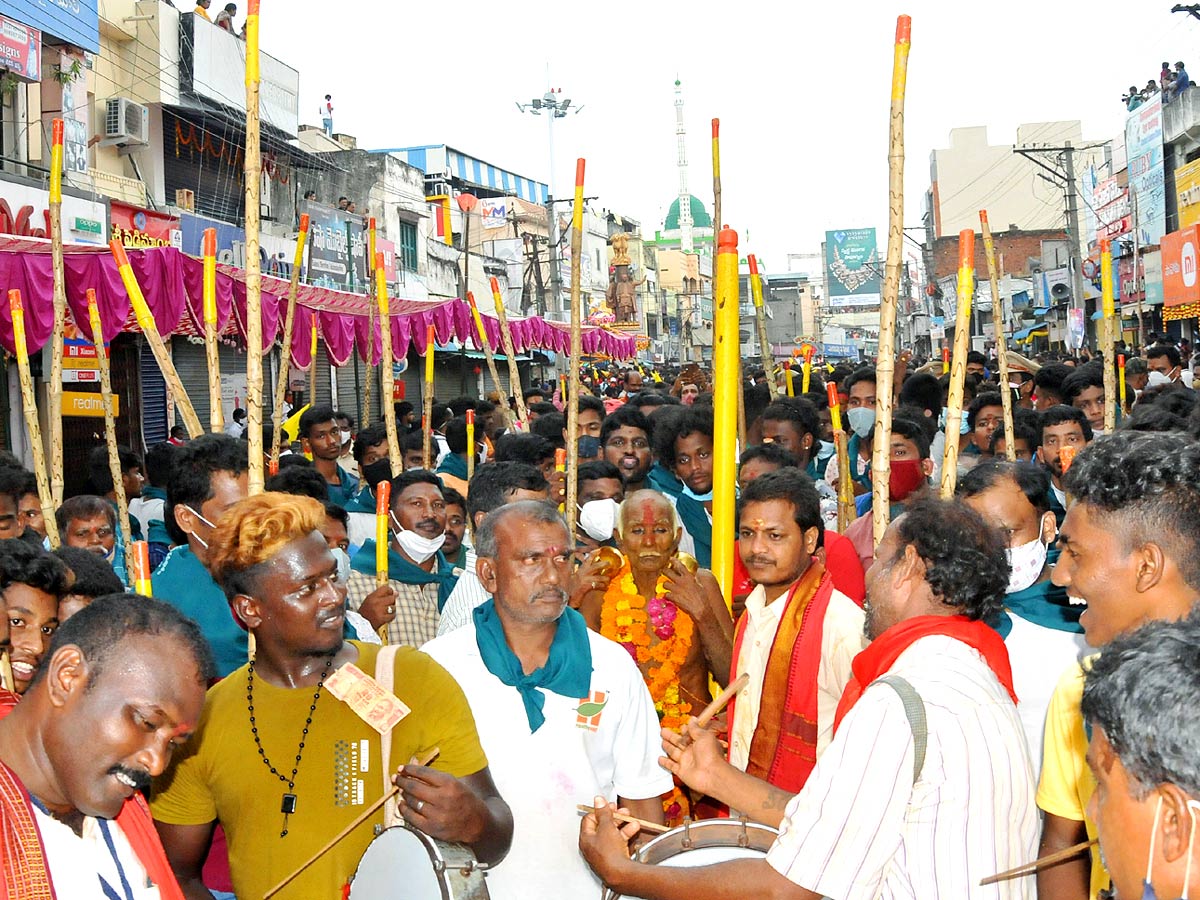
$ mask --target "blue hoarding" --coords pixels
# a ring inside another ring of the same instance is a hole
[[[48,37],[53,37],[92,53],[99,53],[99,29],[98,0],[0,0],[0,14],[40,30]]]

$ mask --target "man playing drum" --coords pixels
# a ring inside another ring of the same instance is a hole
[[[921,897],[1030,898],[1035,894],[1032,879],[1014,879],[980,889],[981,878],[1032,859],[1038,835],[1029,755],[1013,697],[1007,654],[1000,636],[982,621],[999,610],[1009,576],[1002,540],[966,505],[925,497],[890,525],[867,577],[866,631],[873,643],[854,660],[853,676],[839,704],[833,739],[801,791],[788,802],[779,837],[764,859],[742,859],[699,868],[654,867],[629,859],[625,836],[602,797],[581,825],[580,848],[595,871],[617,893],[656,900],[730,900],[751,897],[863,900]],[[714,735],[688,723],[686,740],[664,732],[669,767],[692,783],[723,758]],[[757,781],[741,775],[752,786],[735,785],[717,796],[735,808],[752,809]]]
[[[573,831],[563,825],[598,793],[649,821],[663,822],[661,795],[671,789],[672,777],[659,766],[659,727],[652,701],[636,666],[622,647],[588,630],[581,615],[566,605],[571,578],[571,540],[560,513],[547,502],[527,500],[503,506],[487,516],[475,533],[476,572],[492,598],[474,610],[473,622],[425,645],[424,650],[452,674],[467,696],[497,785],[513,806],[513,845],[504,862],[486,877],[491,900],[598,896],[601,886],[579,855]]]
[[[199,875],[216,821],[225,827],[233,885],[239,897],[258,898],[308,860],[383,793],[382,738],[370,710],[339,701],[327,681],[336,673],[345,679],[374,673],[380,647],[342,640],[346,590],[338,580],[338,566],[320,530],[326,518],[322,504],[309,498],[268,493],[245,499],[228,510],[213,533],[208,562],[238,621],[249,629],[257,644],[254,658],[211,689],[195,737],[158,782],[152,811],[171,864],[188,898],[209,898]],[[409,824],[439,840],[466,843],[481,861],[494,864],[505,856],[512,838],[512,815],[494,786],[465,697],[447,672],[415,648],[397,648],[392,681],[383,685],[403,701],[400,721],[391,728],[390,768],[439,747],[436,768],[405,765],[392,780],[403,790],[399,810]],[[276,895],[281,900],[338,898],[385,814],[381,812],[359,826]]]

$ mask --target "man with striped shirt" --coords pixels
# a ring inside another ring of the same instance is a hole
[[[697,868],[651,867],[628,859],[625,835],[614,824],[611,807],[600,800],[581,825],[580,847],[589,863],[616,893],[656,900],[731,900],[748,896],[814,900],[827,896],[843,900],[944,897],[1015,900],[1034,897],[1033,879],[1008,880],[982,889],[980,879],[1034,858],[1038,827],[1031,765],[1013,695],[1007,653],[999,636],[982,621],[1000,609],[1009,571],[1000,536],[964,504],[924,497],[891,525],[867,574],[866,633],[873,643],[853,660],[853,676],[839,704],[834,738],[801,791],[788,802],[779,837],[766,857]],[[678,774],[704,767],[721,756],[715,737],[688,723],[689,744],[667,738],[668,768]],[[754,808],[743,791],[717,798],[740,810]]]

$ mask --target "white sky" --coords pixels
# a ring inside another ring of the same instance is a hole
[[[601,206],[634,217],[651,236],[677,193],[673,81],[679,76],[685,90],[690,190],[712,208],[710,119],[720,117],[724,219],[742,234],[741,252],[757,252],[772,273],[786,271],[785,253],[817,253],[825,230],[875,225],[887,240],[887,134],[895,16],[906,11],[914,20],[907,98],[905,225],[919,225],[932,148],[947,146],[950,128],[986,124],[991,143],[1013,143],[1018,123],[1080,118],[1087,140],[1112,138],[1124,126],[1122,92],[1157,76],[1162,60],[1185,60],[1195,81],[1200,75],[1200,20],[1169,12],[1174,0],[1013,0],[1000,4],[966,0],[922,0],[896,5],[869,0],[827,3],[774,0],[614,3],[560,2],[396,4],[372,0],[263,0],[262,48],[301,71],[300,121],[319,125],[317,109],[325,92],[333,95],[335,130],[355,135],[365,149],[442,143],[540,181],[550,180],[545,118],[520,114],[515,106],[558,86],[583,112],[555,123],[558,195],[570,195],[576,157],[587,158],[586,192]]]

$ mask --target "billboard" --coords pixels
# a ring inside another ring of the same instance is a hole
[[[358,215],[313,202],[301,202],[299,213],[309,213],[310,221],[308,283],[333,289],[358,293],[365,291],[367,278],[367,237],[364,218]]]
[[[1161,250],[1162,277],[1165,307],[1175,307],[1200,302],[1200,281],[1197,270],[1198,249],[1200,245],[1200,226],[1193,225],[1162,237]]]
[[[120,240],[123,246],[138,248],[172,246],[178,248],[182,248],[182,233],[180,229],[180,222],[177,217],[144,209],[113,199],[110,204],[110,239]]]
[[[1101,181],[1094,187],[1091,206],[1096,218],[1096,240],[1113,240],[1132,231],[1131,207],[1128,189],[1112,177]]]
[[[832,307],[866,307],[879,305],[881,290],[880,271],[875,228],[826,231],[825,248],[825,263],[828,304]]]
[[[498,198],[488,198],[480,200],[479,206],[483,229],[504,228],[508,226],[509,208],[509,198],[505,197]]]
[[[43,34],[57,38],[66,43],[92,53],[100,52],[98,0],[4,0],[0,5],[0,11],[7,17],[40,30]]]
[[[1175,188],[1178,206],[1178,222],[1181,229],[1200,222],[1200,160],[1195,160],[1177,168],[1175,174]]]
[[[42,40],[40,31],[0,15],[0,66],[22,81],[35,83],[40,81],[41,73],[41,56]]]
[[[1166,229],[1166,197],[1164,171],[1162,96],[1158,94],[1129,114],[1126,121],[1125,134],[1128,163],[1128,179],[1133,201],[1137,208],[1137,220],[1135,224],[1139,231],[1139,240],[1143,246],[1160,244]]]

